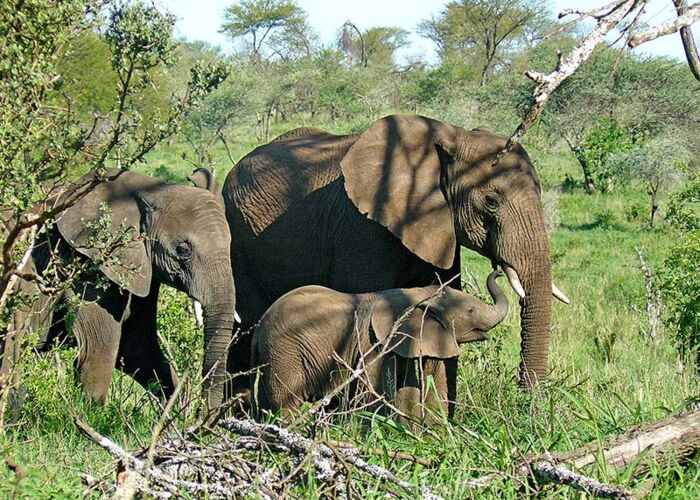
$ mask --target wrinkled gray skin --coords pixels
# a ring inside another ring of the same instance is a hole
[[[202,304],[204,313],[204,389],[209,408],[219,406],[222,400],[226,353],[232,334],[235,298],[230,255],[231,238],[220,198],[198,187],[171,185],[137,173],[112,170],[105,175],[115,178],[98,186],[75,205],[58,216],[56,225],[35,242],[35,249],[27,269],[42,273],[47,267],[49,248],[56,248],[63,261],[94,267],[80,277],[66,294],[55,299],[54,304],[44,295],[32,311],[20,310],[14,317],[5,342],[0,347],[3,356],[0,376],[7,380],[17,353],[16,332],[45,329],[53,321],[53,325],[36,348],[43,348],[66,333],[61,305],[75,298],[84,299],[73,318],[72,327],[79,349],[77,364],[84,390],[95,401],[104,402],[115,366],[130,374],[143,386],[153,388],[153,382],[158,382],[158,392],[167,397],[172,393],[178,382],[158,343],[156,327],[157,302],[160,286],[164,283],[185,293]],[[131,236],[123,247],[105,257],[90,238],[94,231],[88,228],[102,215],[102,204],[107,204],[111,213],[111,226],[107,231],[112,237],[128,228]],[[34,291],[32,283],[21,282],[20,286],[27,294]]]
[[[252,376],[256,406],[262,410],[297,409],[303,402],[321,399],[347,379],[363,357],[367,370],[367,381],[376,392],[387,397],[404,413],[419,415],[422,398],[430,405],[441,406],[449,416],[453,414],[456,391],[456,369],[459,352],[458,344],[488,339],[486,333],[502,321],[508,312],[508,302],[495,280],[497,273],[489,275],[487,286],[495,304],[488,305],[471,295],[447,287],[439,294],[439,286],[405,289],[396,289],[366,294],[346,294],[318,286],[305,286],[288,293],[274,303],[264,315],[254,332],[252,340],[251,364],[259,369],[259,375]],[[426,375],[432,375],[437,393],[425,392],[424,382]],[[349,398],[353,398],[362,388],[362,383],[350,385]],[[408,310],[409,314],[395,327],[395,323]],[[334,354],[344,361],[338,363]],[[422,373],[417,367],[422,362]]]
[[[520,382],[525,388],[546,377],[552,306],[551,263],[540,198],[540,184],[532,163],[523,148],[517,145],[494,166],[494,156],[504,148],[507,139],[484,129],[469,130],[420,116],[394,115],[379,119],[359,134],[340,136],[309,128],[294,130],[251,152],[228,174],[223,190],[226,214],[235,237],[232,255],[243,330],[254,325],[274,300],[300,286],[314,284],[349,293],[363,293],[388,289],[425,286],[435,283],[437,276],[443,283],[460,274],[460,246],[474,250],[517,277],[521,285],[521,353]],[[230,372],[245,371],[249,361],[241,357],[246,348],[230,352]],[[459,279],[450,284],[459,289]]]

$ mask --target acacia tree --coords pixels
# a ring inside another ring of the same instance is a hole
[[[252,62],[259,63],[263,60],[262,50],[269,36],[280,30],[287,28],[289,34],[305,32],[300,27],[300,23],[304,23],[305,15],[303,11],[294,0],[242,0],[226,8],[224,20],[220,31],[235,39],[247,36],[250,49],[250,57]]]
[[[687,148],[676,138],[665,137],[651,140],[644,144],[636,146],[628,151],[611,154],[608,163],[608,168],[616,175],[623,179],[640,182],[644,187],[649,197],[650,208],[649,213],[649,228],[654,228],[655,218],[659,208],[659,194],[670,188],[682,178],[682,168],[690,160]]]
[[[405,47],[409,44],[407,31],[398,27],[372,27],[362,32],[348,20],[341,28],[338,38],[338,44],[351,60],[355,61],[362,66],[373,64],[389,66],[394,65],[396,50]]]
[[[480,67],[481,85],[485,85],[497,66],[501,64],[507,64],[508,53],[513,49],[540,39],[551,27],[553,23],[546,7],[546,3],[541,0],[454,0],[449,2],[440,14],[424,21],[419,25],[418,32],[427,38],[435,42],[443,59],[456,55],[473,61]]]

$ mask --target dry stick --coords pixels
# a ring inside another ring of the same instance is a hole
[[[187,373],[177,386],[168,401],[153,430],[151,442],[147,453],[146,466],[149,467],[153,464],[153,458],[155,449],[160,435],[165,427],[166,420],[168,415],[179,395],[183,387],[187,380]]]
[[[690,25],[700,20],[700,4],[695,3],[691,6],[682,14],[675,19],[649,29],[631,38],[628,42],[628,46],[632,48],[660,37],[666,35],[677,32],[682,28]]]
[[[646,306],[647,318],[649,323],[649,327],[647,335],[649,341],[656,339],[661,325],[661,313],[659,292],[655,289],[653,275],[646,262],[643,255],[643,248],[639,247],[635,247],[640,263],[640,267],[644,278],[646,294]]]
[[[346,448],[338,450],[334,450],[326,444],[316,442],[297,433],[273,424],[264,424],[233,418],[229,418],[219,422],[220,426],[234,433],[246,436],[251,436],[281,444],[294,453],[304,456],[311,455],[311,459],[319,475],[326,479],[334,476],[335,453],[339,453],[346,462],[375,478],[392,483],[400,487],[410,494],[415,495],[420,494],[422,498],[435,499],[440,498],[425,487],[422,492],[416,491],[416,488],[409,483],[396,477],[389,471],[383,467],[369,464],[362,458],[358,448]]]
[[[534,71],[527,71],[526,75],[537,84],[533,93],[534,100],[521,122],[508,140],[504,149],[497,154],[493,162],[494,167],[499,163],[503,155],[512,149],[522,138],[543,111],[545,105],[552,93],[590,57],[595,47],[604,41],[608,32],[617,26],[626,16],[640,5],[641,0],[624,0],[611,5],[612,10],[606,14],[599,16],[595,28],[564,58],[560,52],[555,70],[548,74],[544,74]]]
[[[585,492],[594,497],[625,500],[634,498],[631,492],[624,489],[603,483],[589,477],[574,472],[564,466],[553,461],[544,460],[540,460],[529,465],[538,482],[545,484],[548,483],[571,486],[574,489]]]
[[[19,272],[23,272],[28,263],[34,248],[35,238],[37,230],[37,226],[32,226],[25,239],[31,242],[29,246],[24,253],[19,263],[16,268]],[[20,276],[16,273],[14,273],[9,280],[6,288],[0,298],[0,311],[3,311],[9,297],[13,294],[15,286],[19,282]]]
[[[383,450],[376,448],[363,448],[363,451],[373,455],[380,456],[386,455],[394,459],[412,462],[428,467],[432,467],[433,465],[431,461],[410,453],[390,450]],[[347,442],[327,439],[323,443],[335,448],[355,448],[355,445]]]
[[[229,489],[215,483],[206,485],[174,478],[154,468],[147,468],[144,461],[133,456],[110,439],[103,436],[77,417],[74,415],[73,419],[80,432],[97,444],[106,450],[113,456],[121,461],[128,470],[129,466],[132,470],[131,473],[135,472],[144,478],[155,482],[162,485],[168,485],[175,488],[181,488],[187,490],[192,493],[209,494],[216,494],[226,498],[230,497],[232,493]],[[138,484],[137,491],[142,490],[154,494],[148,487],[145,480]]]

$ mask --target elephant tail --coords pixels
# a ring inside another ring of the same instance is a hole
[[[373,345],[376,341],[376,335],[370,335],[371,327],[371,320],[374,307],[374,294],[369,294],[371,295],[362,298],[359,303],[355,311],[354,330],[353,335],[362,340],[369,339]],[[363,345],[367,342],[361,342],[362,352],[365,352],[371,345]]]

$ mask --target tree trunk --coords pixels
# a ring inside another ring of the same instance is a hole
[[[651,198],[650,223],[650,227],[652,230],[655,226],[655,217],[659,207],[658,204],[657,195],[656,191],[650,191],[649,194]]]
[[[597,190],[593,179],[590,170],[589,166],[582,149],[579,147],[571,147],[572,151],[580,165],[584,176],[584,184],[586,191],[590,194],[594,194]]]

